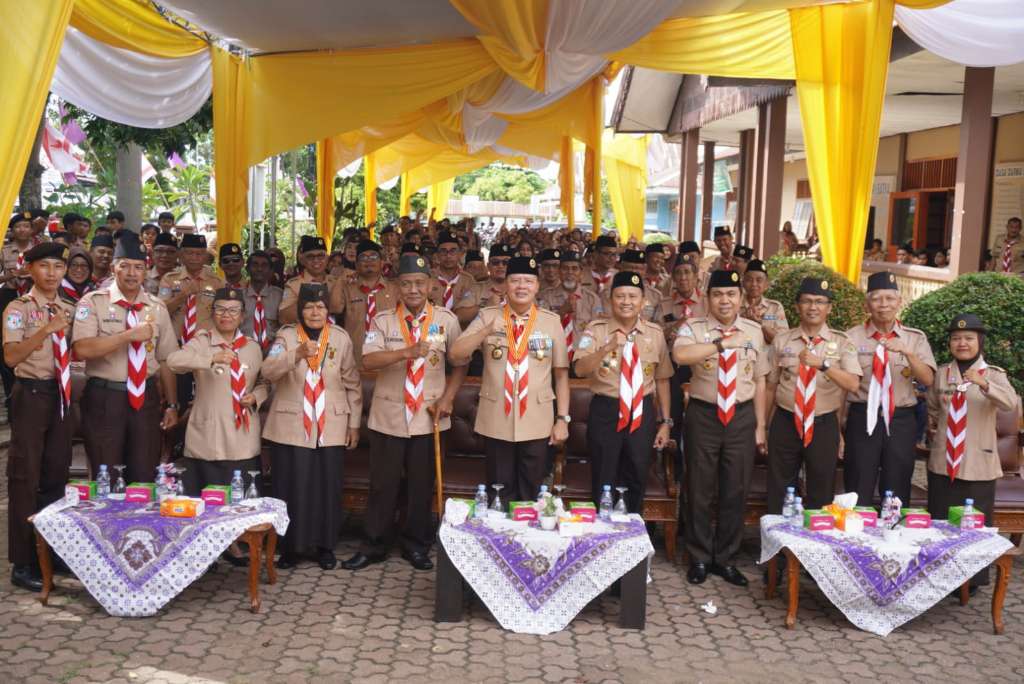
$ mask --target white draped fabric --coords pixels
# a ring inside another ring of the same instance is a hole
[[[1024,62],[1024,0],[954,0],[948,4],[925,10],[914,10],[899,6],[895,9],[895,18],[898,24],[914,42],[929,51],[955,63],[977,67],[1005,66]]]
[[[211,59],[207,51],[189,57],[172,59],[155,57],[109,46],[69,27],[66,33],[51,88],[58,96],[98,116],[115,122],[143,128],[166,128],[184,122],[197,112],[210,96],[212,89]]]

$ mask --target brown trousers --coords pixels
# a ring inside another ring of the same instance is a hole
[[[28,383],[17,381],[12,392],[11,442],[8,450],[9,508],[8,524],[9,558],[16,565],[35,565],[36,557],[33,530],[27,518],[63,496],[71,460],[72,419],[69,414],[62,420],[60,416],[59,397],[56,383]]]
[[[433,439],[432,434],[403,438],[370,431],[369,435],[372,455],[370,462],[370,485],[364,529],[366,537],[362,547],[365,554],[374,555],[387,553],[396,535],[396,518],[399,508],[403,476],[405,481],[405,521],[399,537],[403,551],[410,553],[428,553],[433,542],[434,526],[431,513],[435,474]]]
[[[161,416],[161,400],[155,375],[148,383],[143,407],[135,411],[129,404],[127,391],[109,388],[91,380],[87,383],[81,402],[84,440],[91,471],[94,477],[102,464],[108,465],[112,478],[116,476],[111,467],[115,465],[126,465],[125,482],[153,482],[155,470],[160,460],[162,435],[160,426]]]

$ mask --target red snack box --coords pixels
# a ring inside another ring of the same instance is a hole
[[[873,528],[877,527],[878,517],[878,512],[872,507],[855,507],[854,510],[859,514],[863,521],[864,528]]]
[[[594,522],[596,519],[596,510],[592,507],[572,507],[569,512],[573,516],[578,517],[581,522]]]
[[[510,510],[512,519],[519,521],[524,520],[533,521],[538,519],[538,514],[535,507],[535,502],[529,501],[514,501],[510,503]]]
[[[931,516],[925,509],[905,509],[902,510],[903,517],[903,526],[910,529],[926,529],[932,527],[932,521]]]
[[[226,486],[212,485],[203,488],[201,492],[201,499],[208,505],[220,506],[230,504],[230,487]]]
[[[132,483],[126,487],[125,497],[125,501],[137,503],[148,503],[154,500],[156,487],[154,483]]]
[[[804,528],[814,531],[830,530],[835,528],[835,517],[830,513],[820,509],[815,510],[804,510]]]

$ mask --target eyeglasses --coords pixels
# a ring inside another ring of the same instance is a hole
[[[492,258],[489,262],[490,264],[498,266],[506,266],[511,259],[505,258]]]
[[[439,255],[446,256],[457,255],[460,251],[456,248],[448,249],[443,248],[439,249],[435,252]]]
[[[229,316],[240,315],[242,312],[242,307],[214,305],[213,308],[213,314],[221,316]]]
[[[221,264],[237,264],[242,262],[242,257],[225,257],[220,260]]]
[[[376,252],[365,252],[357,257],[357,261],[378,261],[381,259],[381,255]]]

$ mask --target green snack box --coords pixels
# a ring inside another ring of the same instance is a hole
[[[68,480],[68,484],[79,490],[79,500],[95,500],[97,497],[97,482],[88,480],[78,479]]]
[[[589,501],[570,501],[568,507],[570,510],[575,509],[590,509],[597,510],[596,506],[593,502]]]
[[[956,527],[961,527],[961,523],[964,511],[964,506],[953,506],[948,509],[948,522]],[[983,512],[975,509],[972,515],[973,519],[971,529],[983,528],[985,524],[985,517]]]
[[[902,525],[907,528],[918,529],[925,529],[931,527],[931,516],[925,508],[901,508]]]
[[[213,505],[227,505],[231,503],[231,487],[227,485],[207,485],[202,489],[200,498],[204,500],[208,506]]]
[[[815,531],[835,529],[835,519],[832,514],[822,509],[808,509],[804,511],[803,526],[807,529]]]
[[[148,503],[157,499],[157,483],[134,482],[126,487],[126,501],[138,503]]]
[[[508,506],[511,520],[536,520],[538,516],[535,506],[537,502],[531,501],[511,501]]]

